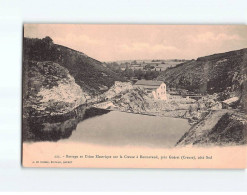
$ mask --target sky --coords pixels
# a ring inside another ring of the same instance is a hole
[[[220,53],[238,49],[247,48],[247,25],[115,25],[103,24],[99,25],[93,24],[24,24],[24,37],[35,38],[42,38],[49,36],[53,39],[54,43],[66,46],[73,49],[80,51],[91,57],[101,61],[135,60],[150,59],[196,59],[196,58],[216,53]]]

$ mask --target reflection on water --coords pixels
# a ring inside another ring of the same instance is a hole
[[[108,113],[99,117],[91,118],[87,120],[80,122],[77,126],[76,131],[73,131],[71,136],[66,140],[61,141],[64,142],[72,142],[91,143],[95,144],[112,146],[135,145],[143,145],[153,147],[173,147],[176,143],[190,127],[188,122],[184,119],[162,117],[143,115],[130,113],[126,113],[117,111],[112,111]]]
[[[39,141],[56,141],[60,140],[59,143],[64,142],[70,142],[71,144],[76,142],[112,146],[137,145],[143,145],[153,147],[173,147],[176,143],[190,127],[188,122],[184,119],[152,116],[115,111],[111,111],[94,108],[87,109],[84,107],[80,107],[70,113],[66,116],[60,116],[26,120],[23,121],[25,129],[24,140]]]
[[[85,106],[80,106],[71,112],[66,114],[66,115],[55,116],[43,117],[35,118],[23,119],[23,140],[26,141],[57,141],[61,139],[69,138],[74,130],[76,129],[78,123],[87,119],[90,118],[108,113],[109,111],[107,110],[91,108],[86,110]]]

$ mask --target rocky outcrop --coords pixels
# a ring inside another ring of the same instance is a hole
[[[85,103],[87,94],[76,84],[74,78],[70,75],[68,70],[56,63],[50,62],[38,62],[32,61],[30,62],[26,62],[25,67],[26,69],[25,76],[23,79],[24,88],[23,99],[23,105],[24,117],[45,116],[49,116],[63,114],[67,113],[71,111],[80,105]]]
[[[115,107],[122,111],[137,113],[146,113],[150,108],[150,104],[151,100],[148,96],[148,95],[143,89],[137,88],[133,88],[133,89],[126,91],[127,92],[119,97],[117,97],[112,101]]]
[[[102,95],[104,98],[111,99],[115,97],[116,96],[120,95],[124,93],[126,93],[131,90],[133,89],[133,85],[129,82],[122,82],[116,81],[112,87]]]
[[[226,113],[226,114],[222,116],[218,122],[211,131],[207,133],[204,137],[198,139],[193,143],[196,145],[203,145],[207,144],[220,145],[239,145],[246,144],[247,142],[247,126],[246,117],[244,114],[236,113]]]
[[[231,145],[239,145],[247,143],[246,137],[247,133],[247,127],[246,116],[244,113],[240,113],[235,111],[223,110],[217,111],[212,111],[204,118],[198,123],[191,127],[191,129],[187,132],[184,135],[177,143],[178,146],[193,145],[201,146],[210,145],[224,145],[222,146]]]
[[[85,103],[86,99],[85,97],[86,95],[82,90],[79,85],[76,84],[73,77],[70,75],[68,75],[68,79],[64,80],[58,81],[57,86],[52,87],[54,88],[49,89],[42,87],[38,93],[37,96],[42,97],[42,99],[40,99],[40,105],[37,109],[41,110],[45,110],[48,106],[49,108],[50,106],[51,112],[54,107],[54,113],[52,112],[50,113],[51,115],[61,113],[65,113],[72,110],[78,106],[84,103]]]
[[[24,62],[23,79],[23,140],[27,141],[28,140],[36,141],[45,140],[56,141],[62,138],[69,137],[79,121],[83,119],[86,108],[83,104],[87,101],[85,97],[89,95],[81,89],[79,85],[76,84],[74,78],[70,75],[68,70],[56,63],[48,61],[43,62],[31,61]]]

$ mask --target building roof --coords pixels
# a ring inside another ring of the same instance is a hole
[[[233,97],[229,99],[223,101],[223,103],[230,104],[235,102],[239,100],[239,98],[237,97]]]
[[[139,85],[154,86],[159,86],[164,82],[162,81],[147,80],[138,80],[135,84],[135,85]]]

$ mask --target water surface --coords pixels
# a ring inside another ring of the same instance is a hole
[[[59,141],[62,142],[75,142],[86,143],[109,146],[119,146],[134,145],[138,146],[161,147],[170,147],[174,146],[177,142],[190,127],[188,121],[184,119],[164,117],[152,116],[138,114],[128,113],[116,111],[112,111],[106,114],[89,118],[80,122],[69,138]]]

